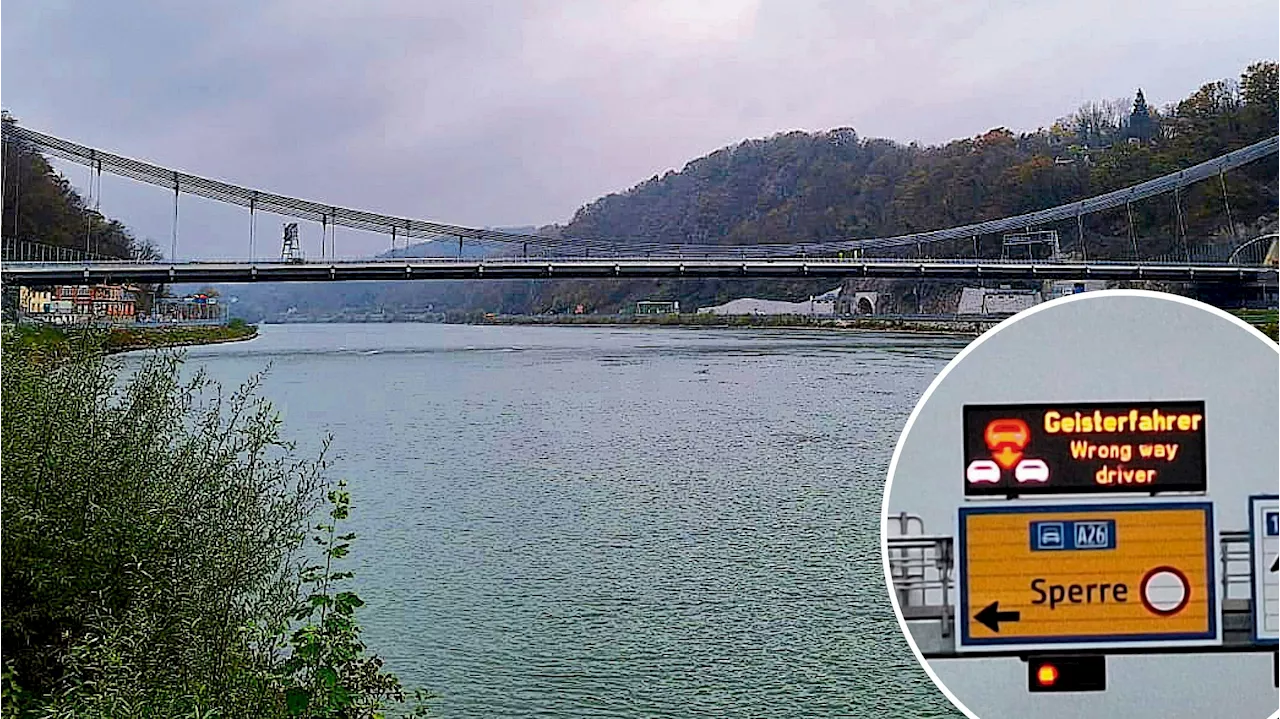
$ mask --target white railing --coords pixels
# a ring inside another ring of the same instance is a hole
[[[742,258],[730,256],[713,257],[620,255],[595,257],[565,256],[478,259],[442,257],[418,258],[353,258],[294,261],[269,260],[140,260],[109,258],[54,260],[5,258],[5,262],[30,266],[97,266],[102,265],[163,267],[208,266],[247,267],[254,266],[306,266],[319,267],[365,265],[407,266],[446,265],[518,266],[555,264],[594,265],[606,266],[617,263],[685,264],[696,266],[704,264],[727,265],[752,265],[771,264],[839,266],[859,267],[865,265],[932,266],[943,265],[989,267],[1013,266],[1026,267],[1074,267],[1203,266],[1207,267],[1248,266],[1220,262],[1188,261],[1174,257],[1164,257],[1146,260],[1071,260],[931,258],[874,258],[776,257]]]

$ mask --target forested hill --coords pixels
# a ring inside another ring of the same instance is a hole
[[[905,145],[891,140],[862,138],[850,127],[815,133],[791,132],[726,147],[627,190],[589,202],[565,225],[541,229],[563,235],[616,240],[711,243],[800,242],[887,235],[948,227],[1044,208],[1149,179],[1275,135],[1277,124],[1277,63],[1263,62],[1249,66],[1238,79],[1210,82],[1183,100],[1157,108],[1138,93],[1123,100],[1088,103],[1042,130],[1018,134],[1002,128],[939,146]],[[272,292],[270,301],[248,303],[268,318],[291,307],[306,316],[336,316],[345,310],[401,312],[462,310],[522,313],[564,312],[581,303],[593,311],[614,312],[644,298],[680,300],[683,307],[707,306],[743,295],[793,300],[831,289],[829,282],[659,280],[655,281],[564,281],[364,285],[360,288],[294,287]],[[1273,223],[1277,203],[1276,162],[1262,161],[1226,176],[1234,221],[1247,231],[1260,220]],[[1219,183],[1199,183],[1182,197],[1187,233],[1206,238],[1228,235]],[[1172,202],[1168,197],[1137,203],[1132,207],[1137,233],[1153,253],[1175,250]],[[1130,252],[1124,210],[1090,217],[1084,222],[1093,256]],[[1076,237],[1075,225],[1061,228],[1068,251]],[[986,238],[983,254],[998,253],[998,238]],[[953,251],[973,252],[968,244]]]
[[[977,137],[929,147],[861,137],[850,127],[815,133],[791,132],[724,148],[621,193],[608,195],[582,207],[564,229],[565,235],[721,244],[813,241],[890,235],[955,226],[1040,209],[1125,186],[1211,158],[1277,133],[1277,65],[1272,61],[1250,65],[1237,81],[1211,82],[1181,102],[1160,109],[1148,106],[1140,91],[1133,100],[1089,103],[1045,129],[1019,135],[1000,127]],[[1254,217],[1276,207],[1275,161],[1229,176],[1233,208],[1243,217]],[[1209,192],[1188,196],[1191,222],[1206,221],[1220,213],[1221,196],[1214,206]],[[1153,212],[1139,221],[1157,223]]]

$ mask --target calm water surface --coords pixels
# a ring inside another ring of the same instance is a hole
[[[365,639],[410,686],[426,686],[442,696],[434,707],[442,717],[959,717],[919,668],[895,623],[885,591],[878,545],[878,519],[884,478],[898,433],[922,391],[966,340],[940,337],[793,331],[414,325],[291,325],[265,327],[253,342],[194,348],[188,357],[223,382],[235,384],[272,363],[263,391],[283,412],[288,435],[311,448],[325,432],[333,433],[334,476],[348,479],[353,495],[354,569],[362,596]]]

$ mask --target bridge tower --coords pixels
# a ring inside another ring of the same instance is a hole
[[[298,227],[296,222],[285,224],[283,230],[283,238],[281,254],[281,259],[287,262],[301,262],[303,259],[301,246],[298,237]]]

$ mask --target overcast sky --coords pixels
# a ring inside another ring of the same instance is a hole
[[[1004,125],[1020,131],[1045,126],[1089,99],[1130,97],[1138,85],[1157,106],[1181,98],[1208,80],[1236,76],[1247,63],[1278,56],[1280,16],[1274,0],[1202,0],[1037,2],[697,0],[530,1],[464,0],[322,3],[311,0],[222,0],[206,3],[11,1],[2,4],[2,103],[28,127],[132,157],[279,193],[394,214],[476,226],[563,223],[579,206],[726,145],[791,129],[820,130],[849,125],[863,135],[934,144]],[[181,237],[188,253],[244,255],[245,210],[218,212],[184,200]],[[163,191],[106,180],[101,206],[168,248],[172,209]],[[349,252],[386,247],[383,238],[339,235]],[[263,218],[260,228],[277,245],[278,226]],[[84,186],[86,168],[70,168],[69,178]]]

